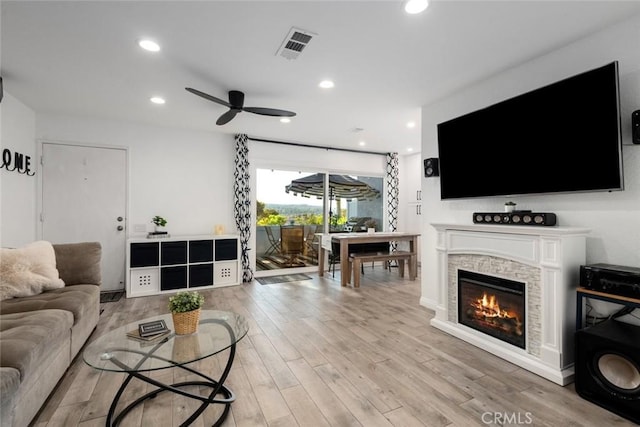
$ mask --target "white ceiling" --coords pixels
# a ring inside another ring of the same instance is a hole
[[[420,151],[420,107],[494,74],[569,43],[640,12],[639,1],[434,1],[424,14],[413,16],[404,13],[401,1],[46,1],[1,1],[1,70],[5,90],[37,112],[69,114],[227,133],[245,133],[255,137],[334,147],[406,153],[408,148]],[[290,124],[281,124],[278,119],[244,112],[225,126],[215,126],[215,120],[228,109],[187,92],[184,87],[192,87],[226,100],[229,89],[245,91],[245,106],[278,108],[298,112]],[[288,32],[294,26],[317,34],[297,60],[288,60],[275,54]],[[163,50],[155,54],[141,50],[136,43],[141,37],[151,37],[159,42]],[[334,79],[336,87],[326,91],[317,86],[324,77]],[[153,95],[162,95],[168,102],[161,107],[147,101]],[[405,126],[410,120],[418,124],[413,130]]]

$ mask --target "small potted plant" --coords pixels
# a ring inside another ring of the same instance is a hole
[[[368,234],[369,233],[373,233],[376,231],[376,227],[377,223],[375,219],[370,219],[366,221],[365,222],[364,224],[367,229]]]
[[[167,223],[166,219],[160,216],[157,215],[152,218],[151,222],[154,224],[156,233],[157,232],[162,231],[163,227],[165,227]]]
[[[204,303],[204,296],[195,291],[181,291],[170,297],[168,307],[172,315],[176,335],[182,335],[191,334],[197,332],[198,325],[200,316],[201,308]]]
[[[511,201],[507,201],[505,204],[505,212],[512,212],[515,210],[516,204],[516,203]]]

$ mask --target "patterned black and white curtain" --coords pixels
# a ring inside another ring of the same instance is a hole
[[[236,134],[235,139],[236,144],[235,149],[234,195],[234,213],[236,226],[240,234],[241,256],[241,263],[243,271],[242,278],[244,283],[253,281],[253,271],[251,270],[248,251],[249,251],[249,242],[251,231],[251,210],[250,183],[249,164],[248,157],[249,151],[247,143],[248,138],[246,134]]]
[[[386,158],[387,162],[386,169],[387,197],[387,207],[388,227],[388,231],[396,231],[397,227],[399,196],[398,162],[398,153],[387,153]],[[397,250],[397,242],[391,242],[391,250]]]

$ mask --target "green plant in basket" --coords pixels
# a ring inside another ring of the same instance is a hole
[[[202,307],[205,301],[204,296],[199,293],[195,291],[181,291],[172,296],[169,297],[169,304],[168,306],[171,313],[182,313],[192,311]]]

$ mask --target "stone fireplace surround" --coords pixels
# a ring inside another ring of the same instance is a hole
[[[575,290],[578,285],[579,266],[585,263],[587,229],[563,227],[491,225],[431,224],[437,231],[436,249],[437,253],[438,300],[435,316],[430,323],[435,327],[466,341],[553,382],[563,386],[573,381],[574,342],[576,297]],[[526,286],[526,348],[522,349],[459,323],[457,309],[457,273],[459,269],[524,282]]]

